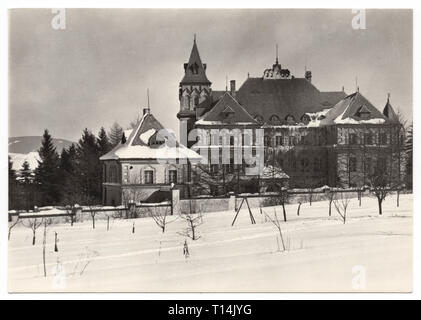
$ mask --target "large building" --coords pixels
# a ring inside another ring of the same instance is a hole
[[[370,184],[369,180],[378,168],[387,168],[393,180],[401,180],[401,152],[403,144],[399,120],[388,99],[382,113],[358,91],[347,95],[344,90],[332,92],[321,92],[312,82],[312,72],[306,71],[304,77],[296,77],[287,69],[282,67],[277,59],[270,69],[265,69],[261,77],[248,77],[237,91],[235,81],[230,80],[230,87],[223,90],[212,90],[211,82],[206,75],[207,65],[202,62],[195,39],[189,60],[184,65],[184,75],[179,86],[180,109],[177,115],[180,122],[180,138],[190,147],[195,145],[196,149],[219,150],[221,155],[224,148],[235,145],[233,141],[213,138],[212,131],[235,130],[243,134],[252,132],[252,147],[255,147],[257,129],[263,129],[264,166],[259,175],[245,175],[246,164],[223,163],[217,164],[211,161],[211,151],[208,156],[209,162],[196,167],[195,193],[225,194],[229,192],[248,192],[269,191],[278,186],[287,179],[290,187],[311,188],[325,185],[334,186],[360,187]],[[201,129],[207,135],[205,146],[197,147],[196,141],[187,138],[196,129]],[[271,187],[270,181],[275,182]]]

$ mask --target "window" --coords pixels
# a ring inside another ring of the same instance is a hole
[[[169,170],[169,183],[172,183],[176,184],[177,182],[177,170]]]
[[[372,162],[371,158],[366,158],[364,162],[364,173],[367,174],[371,174],[371,162]]]
[[[289,116],[286,116],[285,120],[288,122],[286,123],[290,125],[295,124],[295,120],[293,116],[292,115],[288,115]]]
[[[282,146],[283,144],[283,136],[276,136],[276,146]]]
[[[210,170],[212,174],[214,174],[218,173],[219,168],[218,164],[211,164],[210,166]]]
[[[318,158],[314,158],[313,163],[313,167],[315,172],[317,172],[321,171],[321,160]]]
[[[153,184],[154,180],[153,177],[153,171],[151,170],[145,170],[144,173],[144,178],[145,176],[144,183],[147,184]]]
[[[376,168],[376,170],[377,174],[381,174],[385,172],[387,169],[387,162],[385,158],[381,157],[377,159]]]
[[[268,136],[264,136],[264,146],[270,146],[270,137]]]
[[[117,175],[117,167],[116,165],[112,165],[110,166],[109,175],[109,182],[118,182]]]
[[[356,172],[357,163],[357,159],[354,157],[350,157],[349,160],[349,168],[348,168],[350,172]]]
[[[128,165],[124,165],[123,177],[124,183],[128,183],[129,181],[129,167]]]
[[[379,141],[381,145],[386,145],[387,143],[387,134],[385,133],[380,133],[379,136],[379,140],[381,141]]]
[[[289,136],[289,145],[291,146],[295,145],[294,138],[294,136]]]
[[[354,133],[350,133],[349,136],[349,144],[353,145],[357,144],[357,135]]]
[[[364,136],[364,144],[367,145],[372,145],[373,143],[373,137],[371,133],[365,133]]]
[[[302,160],[301,158],[301,171],[303,172],[308,171],[309,167],[309,160],[307,158],[303,158]]]

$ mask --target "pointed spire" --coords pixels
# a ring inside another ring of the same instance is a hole
[[[389,120],[396,121],[396,122],[399,121],[399,118],[395,112],[391,104],[390,103],[390,93],[388,93],[387,96],[387,102],[383,110],[383,115],[387,117]]]
[[[149,88],[147,88],[147,105],[148,113],[150,113],[150,105],[149,92]]]
[[[228,92],[228,77],[226,74],[226,86],[225,91]]]
[[[212,84],[207,78],[206,73],[206,65],[202,63],[197,46],[196,39],[196,33],[194,37],[193,47],[192,48],[188,63],[185,63],[184,66],[185,74],[180,84]]]
[[[278,44],[276,44],[276,64],[279,64],[278,55]]]

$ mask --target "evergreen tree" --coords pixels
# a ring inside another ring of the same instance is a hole
[[[69,149],[63,149],[60,158],[60,166],[61,188],[61,200],[62,204],[67,205],[73,205],[80,201],[79,181],[76,169],[78,165],[77,157],[76,148],[74,144],[73,144],[67,148]]]
[[[111,145],[106,132],[104,128],[102,126],[98,134],[97,142],[98,146],[99,154],[101,156],[105,154],[111,150]]]
[[[110,130],[108,137],[109,135],[109,140],[111,144],[112,147],[114,147],[118,145],[120,143],[123,133],[124,132],[122,127],[116,122],[115,121]]]
[[[83,200],[94,198],[99,204],[101,197],[101,164],[99,160],[100,155],[99,151],[99,147],[97,143],[96,138],[87,128],[82,132],[82,137],[79,141],[77,148],[77,157],[78,161],[77,172]]]
[[[33,180],[32,171],[30,168],[29,163],[25,160],[20,171],[19,177],[20,179],[20,183],[23,187],[24,197],[25,208],[28,212],[29,211],[33,205],[33,195],[32,184]]]
[[[38,152],[41,160],[38,161],[38,167],[35,171],[35,180],[39,189],[41,198],[40,200],[42,205],[51,205],[56,204],[59,200],[60,195],[59,182],[59,157],[53,144],[52,138],[47,129],[45,129],[43,136],[42,145]]]

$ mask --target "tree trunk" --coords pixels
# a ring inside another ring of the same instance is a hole
[[[399,207],[399,201],[400,193],[401,192],[397,191],[397,207]]]
[[[55,239],[54,252],[58,252],[57,239],[57,234],[55,231]]]
[[[300,212],[301,202],[300,202],[297,209],[297,216],[300,216]]]
[[[331,216],[331,215],[332,201],[329,201],[329,216]]]
[[[378,200],[378,205],[379,211],[379,215],[382,215],[382,201],[379,197]]]
[[[33,234],[32,245],[35,245],[36,241],[36,232],[34,229]]]
[[[284,222],[288,221],[287,220],[286,213],[285,205],[286,204],[282,203],[283,213],[284,218]]]
[[[109,222],[110,218],[108,215],[107,220],[107,231],[109,231]]]
[[[95,228],[95,217],[96,216],[92,215],[92,224],[94,230]]]

